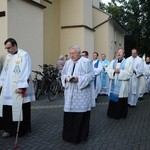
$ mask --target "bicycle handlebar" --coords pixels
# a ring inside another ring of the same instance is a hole
[[[44,75],[39,71],[36,71],[32,70],[32,72],[33,72],[42,76]]]

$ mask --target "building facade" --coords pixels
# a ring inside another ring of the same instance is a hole
[[[55,64],[57,60],[60,55],[68,55],[68,48],[73,45],[77,45],[81,47],[82,50],[87,50],[92,58],[92,54],[95,50],[100,54],[105,53],[108,59],[112,59],[116,50],[120,47],[124,48],[124,35],[125,31],[121,25],[109,14],[99,9],[99,4],[100,0],[0,0],[0,15],[0,24],[0,48],[3,52],[0,54],[1,60],[5,52],[3,42],[9,37],[14,37],[18,41],[19,47],[28,51],[31,55],[33,63],[33,69],[39,69],[38,65],[43,63],[50,64]],[[5,11],[5,14],[1,13]]]
[[[1,14],[0,19],[0,51],[1,49],[0,58],[1,62],[3,61],[3,57],[6,55],[6,51],[4,48],[4,42],[7,38],[11,37],[16,39],[18,43],[18,47],[27,51],[31,56],[33,64],[33,68],[38,68],[36,64],[42,64],[44,59],[43,54],[43,9],[47,7],[40,4],[30,0],[1,0],[0,3],[0,12],[3,12],[3,17]]]
[[[40,2],[47,8],[44,11],[44,44],[45,58],[44,56],[45,63],[50,63],[54,64],[59,56],[60,55],[68,55],[68,47],[73,46],[71,45],[76,45],[80,46],[82,50],[86,50],[90,53],[90,58],[92,58],[92,54],[95,50],[100,54],[104,53],[108,56],[106,57],[111,60],[114,56],[115,51],[119,48],[124,48],[124,37],[125,31],[123,27],[113,18],[111,14],[105,12],[99,9],[100,0],[41,0]]]

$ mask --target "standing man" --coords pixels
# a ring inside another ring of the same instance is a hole
[[[95,75],[94,82],[95,97],[96,100],[98,95],[100,93],[101,87],[101,78],[100,74],[102,70],[103,70],[102,65],[99,59],[98,58],[99,54],[96,52],[94,52],[93,55],[93,62],[92,60],[93,64],[93,67]]]
[[[63,132],[62,136],[65,141],[75,143],[73,144],[77,144],[82,141],[86,141],[88,136],[89,131],[90,115],[91,108],[93,103],[92,100],[92,93],[91,95],[93,89],[92,86],[92,82],[94,79],[94,74],[91,61],[87,58],[81,57],[81,51],[79,47],[77,46],[73,46],[69,48],[70,54],[70,59],[66,62],[64,67],[62,71],[62,83],[65,89],[64,95],[65,93],[64,112]]]
[[[147,56],[144,63],[144,73],[143,73],[145,81],[146,86],[145,87],[145,93],[149,93],[150,89],[150,57]]]
[[[114,61],[112,61],[112,64],[108,66],[107,71],[108,74],[110,79],[110,83],[109,100],[109,104],[107,112],[107,116],[111,118],[118,119],[122,118],[126,118],[127,117],[128,109],[128,100],[127,98],[128,96],[129,80],[132,74],[132,66],[131,62],[127,60],[124,58],[125,54],[124,50],[122,49],[118,49],[117,54],[118,52],[118,59],[114,59]]]
[[[56,67],[58,70],[61,75],[61,72],[63,68],[65,63],[64,56],[62,54],[57,61],[56,63]]]
[[[144,68],[144,63],[143,59],[138,56],[138,52],[137,49],[132,49],[131,53],[132,57],[131,55],[128,59],[132,62],[133,72],[132,76],[130,80],[129,90],[128,103],[129,107],[134,107],[138,104],[137,103],[139,96],[139,86],[141,86],[140,83],[140,77],[143,76]]]
[[[88,58],[89,54],[88,51],[82,51],[81,56],[84,56],[82,57]]]
[[[31,76],[31,62],[29,54],[23,50],[19,49],[16,40],[12,38],[8,38],[4,43],[6,49],[8,53],[5,60],[4,64],[3,69],[0,76],[0,85],[1,89],[0,100],[0,129],[4,130],[3,134],[2,135],[3,137],[7,137],[15,135],[17,130],[18,121],[20,120],[20,127],[19,134],[20,136],[26,134],[27,132],[31,132],[31,101],[35,100],[34,93]]]
[[[102,69],[100,76],[101,74],[101,87],[100,94],[103,94],[108,95],[109,85],[109,77],[106,71],[107,68],[110,63],[106,58],[106,54],[102,54],[101,56],[102,60],[101,61],[103,69],[103,71]]]

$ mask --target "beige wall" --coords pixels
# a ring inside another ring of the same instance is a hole
[[[44,63],[51,64],[55,64],[60,54],[60,0],[53,0],[52,4],[48,3],[43,1],[42,4],[44,4],[46,7],[46,9],[44,9]]]
[[[84,0],[83,3],[84,1],[83,6],[84,6],[83,9],[83,25],[85,25],[91,28],[93,28],[93,24],[92,20],[93,22],[92,16],[93,18],[92,13],[92,1],[90,0]]]
[[[0,70],[1,70],[3,62],[4,57],[6,54],[6,50],[4,48],[4,41],[6,40],[8,32],[7,34],[7,27],[8,29],[7,23],[8,19],[7,21],[7,2],[6,0],[1,0],[0,3],[0,11],[5,11],[6,15],[6,16],[0,17]]]
[[[63,29],[61,32],[61,54],[65,55],[66,53],[69,57],[69,53],[68,49],[70,46],[77,45],[81,48],[82,51],[85,50],[89,52],[90,59],[91,58],[93,57],[91,57],[93,52],[94,46],[94,36],[93,32],[87,29],[83,28],[76,28],[72,29],[68,28],[69,29]]]
[[[124,32],[118,24],[114,21],[108,20],[110,15],[106,13],[95,8],[93,8],[93,23],[94,27],[104,22],[106,22],[105,23],[101,25],[94,29],[96,30],[95,33],[94,39],[95,47],[95,51],[96,51],[101,55],[103,53],[105,53],[107,57],[107,59],[112,60],[114,56],[115,51],[119,48],[119,47],[124,48]]]
[[[109,15],[106,13],[102,12],[99,10],[95,8],[93,8],[93,27],[94,27],[105,21],[109,18]]]
[[[60,53],[64,55],[66,54],[70,54],[68,52],[68,49],[70,46],[77,45],[82,49],[84,49],[84,32],[85,34],[84,28],[73,28],[75,29],[69,28],[65,28],[67,29],[62,29],[61,32],[61,42],[60,46],[61,48]]]
[[[64,54],[62,55],[68,54],[68,47],[75,45],[79,45],[82,50],[87,50],[89,53],[91,58],[93,51],[97,51],[101,55],[102,53],[106,53],[108,59],[112,59],[114,55],[114,51],[119,47],[124,47],[124,38],[121,30],[115,25],[111,22],[107,22],[95,29],[95,32],[83,26],[86,26],[92,28],[107,20],[110,15],[102,11],[92,7],[92,5],[98,8],[100,0],[53,0],[51,4],[42,0],[34,0],[34,1],[43,3],[42,4],[47,7],[44,10],[44,21],[43,18],[43,9],[40,8],[28,2],[21,0],[0,0],[0,8],[1,8],[6,10],[6,16],[7,16],[7,1],[8,3],[8,18],[9,22],[7,22],[7,17],[2,17],[0,17],[0,49],[4,49],[3,43],[6,38],[11,36],[17,39],[20,48],[24,49],[30,53],[33,61],[33,68],[37,70],[39,69],[38,64],[42,64],[45,63],[54,65],[60,54]],[[115,31],[116,29],[116,42],[114,42],[114,37]],[[122,35],[122,41],[119,40]],[[0,56],[3,54],[1,52]],[[68,27],[70,28],[63,28]]]
[[[87,50],[91,56],[92,53],[94,48],[94,32],[84,27],[75,27],[76,24],[78,26],[83,25],[92,28],[92,1],[90,0],[61,0],[61,25],[62,27],[66,27],[67,26],[69,28],[62,28],[61,30],[60,47],[60,51],[62,55],[68,54],[68,47],[72,46],[73,45],[78,45],[81,49],[82,50]],[[70,29],[69,27],[70,25]]]
[[[114,26],[112,26],[112,25],[109,21],[108,26],[109,32],[108,30],[109,34],[109,44],[108,42],[109,48],[109,52],[110,50],[109,56],[110,60],[112,60],[114,56],[116,50],[115,46],[114,37]]]
[[[19,0],[13,0],[9,1],[8,2],[8,37],[12,37],[16,39],[18,43],[18,47],[23,49],[27,51],[31,55],[33,67],[33,69],[39,69],[38,65],[41,64],[43,64],[43,9],[40,8],[28,2],[23,1]]]
[[[105,53],[106,54],[108,59],[110,58],[109,53],[110,53],[109,50],[109,44],[108,46],[109,40],[109,35],[108,31],[109,25],[108,27],[108,22],[107,22],[94,29],[96,30],[94,34],[94,38],[95,52],[96,50],[99,54],[100,56],[102,53]],[[107,20],[108,20],[109,16],[108,14],[101,11],[95,8],[93,8],[93,25],[94,27],[102,23]],[[99,55],[99,59],[100,57]]]
[[[50,4],[43,2],[44,6],[46,4],[47,8],[44,13],[46,15],[44,25],[45,23],[44,29],[45,27],[44,46],[45,44],[44,51],[45,55],[44,56],[44,60],[46,60],[46,62],[52,62],[54,65],[56,61],[59,56],[59,55],[64,54],[62,55],[68,54],[68,47],[72,46],[73,45],[78,45],[80,46],[82,50],[88,50],[91,58],[93,51],[98,51],[101,56],[102,53],[106,53],[108,59],[112,59],[114,54],[114,47],[115,47],[113,39],[114,37],[114,28],[112,28],[111,33],[110,35],[109,31],[113,25],[109,26],[109,22],[107,22],[99,27],[98,28],[97,27],[95,32],[86,28],[82,27],[75,27],[77,26],[84,25],[89,27],[92,28],[107,20],[110,16],[109,14],[99,10],[92,7],[92,3],[93,4],[98,6],[99,2],[99,0],[92,0],[94,1],[88,0],[54,0],[52,4]],[[60,23],[59,21],[60,18]],[[60,30],[60,35],[59,33]]]
[[[96,50],[99,54],[100,56],[103,52],[104,53],[108,56],[106,57],[109,58],[108,45],[109,40],[108,29],[108,23],[106,23],[101,26],[97,28],[96,27],[95,37],[95,41],[94,39],[95,43],[95,52]]]
[[[84,47],[82,47],[82,50],[84,50],[88,51],[89,55],[89,58],[92,59],[92,55],[94,51],[94,32],[85,28],[84,31]]]
[[[114,56],[115,51],[116,52],[118,48],[123,48],[124,50],[124,32],[121,31],[116,27],[111,23],[113,22],[109,22],[109,42],[110,40],[109,44],[110,56],[111,60]]]
[[[61,0],[61,26],[65,26],[78,25],[83,25],[84,23],[84,18],[83,20],[84,14],[83,12],[84,8],[83,4],[84,0]]]

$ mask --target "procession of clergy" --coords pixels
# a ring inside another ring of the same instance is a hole
[[[125,59],[125,51],[121,48],[118,49],[113,60],[112,61],[108,61],[105,54],[101,54],[101,59],[98,59],[99,55],[96,51],[93,54],[93,60],[89,60],[87,51],[81,51],[80,46],[71,46],[69,49],[70,58],[65,63],[61,72],[61,79],[64,90],[64,109],[62,137],[64,141],[78,144],[83,141],[87,141],[89,133],[90,119],[90,115],[92,107],[95,107],[99,95],[104,95],[108,96],[109,102],[107,112],[108,117],[116,119],[126,118],[128,113],[128,107],[137,107],[138,99],[142,100],[145,93],[150,93],[150,57],[148,57],[144,60],[138,56],[138,52],[135,48],[131,50],[131,56]],[[15,39],[9,38],[3,43],[8,53],[0,77],[0,88],[1,92],[0,99],[0,130],[4,130],[2,135],[4,138],[16,135],[16,133],[20,136],[24,135],[29,132],[31,132],[31,101],[35,101],[33,85],[31,77],[31,62],[29,54],[23,50],[19,49]]]
[[[66,62],[62,71],[62,83],[65,89],[64,96],[64,111],[63,132],[62,136],[65,141],[77,144],[82,141],[86,141],[89,134],[90,114],[91,108],[96,106],[96,102],[100,94],[108,96],[109,102],[107,112],[107,116],[114,119],[120,120],[121,118],[126,119],[128,112],[128,107],[136,107],[138,99],[143,99],[144,93],[149,93],[150,89],[150,57],[146,57],[146,61],[139,57],[137,49],[131,49],[131,56],[125,59],[125,51],[121,48],[118,49],[113,60],[111,61],[106,60],[106,55],[104,54],[101,55],[101,60],[97,58],[100,56],[97,52],[93,52],[93,61],[88,58],[88,51],[82,51],[78,46],[74,46],[69,48],[70,55],[70,59]]]
[[[96,101],[98,97],[100,95],[108,95],[109,100],[109,104],[107,112],[107,116],[115,119],[126,118],[128,110],[127,107],[136,107],[138,102],[138,100],[143,100],[144,98],[144,94],[146,94],[150,92],[150,57],[148,57],[148,56],[144,59],[138,56],[138,52],[137,49],[132,49],[131,52],[131,56],[125,59],[125,54],[123,49],[118,49],[113,60],[112,61],[108,61],[105,54],[101,54],[101,60],[98,59],[98,53],[96,52],[93,53],[93,59],[92,61],[95,74],[94,87],[95,93],[95,97]],[[84,50],[83,53],[85,53]]]

